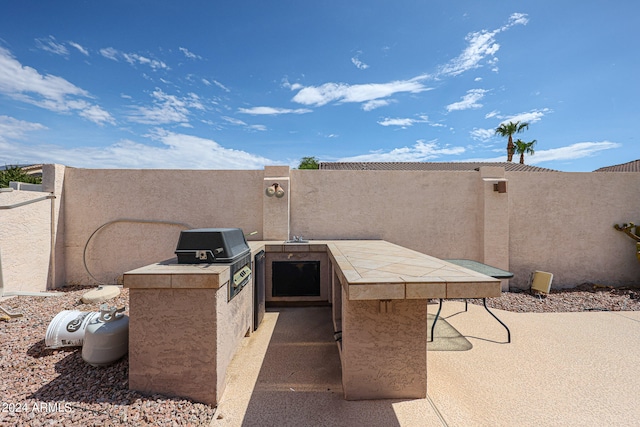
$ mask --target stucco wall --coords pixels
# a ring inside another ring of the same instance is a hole
[[[482,219],[479,210],[482,185],[478,172],[371,171],[291,170],[291,234],[311,239],[381,239],[440,258],[477,258],[481,256],[480,226]]]
[[[122,219],[181,222],[191,227],[240,227],[247,233],[258,231],[250,240],[263,240],[266,226],[276,222],[279,228],[290,217],[290,234],[312,239],[382,239],[441,258],[466,258],[489,262],[515,272],[511,287],[525,287],[531,271],[542,270],[554,273],[554,287],[570,287],[588,281],[611,285],[629,285],[640,280],[640,263],[636,260],[634,241],[613,229],[614,224],[632,221],[640,222],[640,173],[575,173],[507,172],[508,192],[504,194],[493,192],[491,183],[483,182],[479,172],[290,170],[285,199],[265,198],[266,171],[104,170],[65,168],[57,165],[44,176],[54,172],[55,177],[47,186],[57,191],[56,234],[55,269],[57,283],[96,283],[83,268],[83,251],[91,234],[108,222]],[[182,225],[117,222],[97,232],[87,246],[87,266],[98,282],[118,283],[123,272],[172,257]],[[16,289],[16,284],[37,283],[32,289],[45,290],[47,281],[50,220],[49,202],[40,202],[30,206],[0,212],[0,238],[5,286]],[[269,204],[282,204],[284,214],[264,209]],[[60,190],[62,171],[65,185]]]
[[[510,268],[515,274],[512,285],[519,287],[525,286],[531,271],[538,270],[554,273],[554,286],[572,287],[588,281],[610,285],[626,285],[640,282],[640,266],[635,255],[635,243],[630,238],[614,229],[612,225],[628,222],[640,222],[640,173],[534,173],[512,172],[507,174],[509,181],[510,204],[509,208],[510,228]]]
[[[96,283],[85,270],[83,262],[84,248],[93,232],[105,224],[113,220],[129,219],[149,221],[169,221],[182,223],[192,228],[213,227],[240,227],[247,233],[258,231],[255,239],[261,239],[262,221],[263,171],[97,170],[67,168],[65,179],[65,266],[67,282],[88,284]],[[118,222],[104,228],[95,234],[87,247],[87,268],[98,281],[109,284],[118,283],[124,272],[144,265],[173,257],[180,231],[186,227],[179,225],[131,222]]]
[[[216,296],[216,372],[218,373],[216,386],[218,403],[226,386],[227,377],[225,374],[243,338],[249,334],[252,329],[253,299],[253,284],[251,280],[231,301],[227,301],[228,287],[229,283],[219,289]]]
[[[64,286],[66,282],[64,259],[64,207],[65,203],[64,192],[64,186],[65,166],[56,164],[43,165],[43,179],[42,183],[43,191],[51,193],[55,196],[53,211],[53,217],[52,226],[54,230],[53,243],[54,249],[54,253],[51,259],[52,264],[50,271],[50,288],[58,288]]]
[[[29,292],[45,291],[47,287],[50,262],[51,234],[51,200],[46,199],[26,205],[0,210],[0,264],[2,268],[2,280],[5,294],[18,291]],[[35,200],[50,195],[45,192],[20,191],[0,192],[0,206],[12,206],[19,203]]]
[[[216,370],[217,354],[217,319],[215,309],[218,291],[224,296],[225,289],[131,289],[129,296],[129,385],[130,389],[145,392],[157,392],[189,398],[212,405],[217,404],[219,378],[225,372]]]

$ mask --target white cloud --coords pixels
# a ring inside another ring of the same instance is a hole
[[[494,55],[499,49],[499,45],[495,41],[495,36],[496,32],[491,32],[481,31],[483,32],[470,33],[466,38],[468,46],[463,53],[442,68],[440,73],[444,75],[450,75],[455,76],[463,73],[468,70],[478,68],[482,60],[487,56]]]
[[[270,115],[293,114],[303,114],[313,112],[309,109],[291,109],[270,107],[264,106],[259,107],[245,108],[239,108],[239,112],[244,114],[257,115]]]
[[[266,165],[274,164],[272,160],[243,151],[225,148],[213,140],[189,135],[170,132],[163,129],[156,129],[146,136],[150,140],[143,143],[128,140],[124,140],[106,147],[66,147],[50,145],[12,144],[13,150],[0,150],[0,162],[4,160],[8,164],[13,164],[17,161],[24,163],[56,163],[76,167],[92,168],[173,169],[261,169]],[[11,158],[12,153],[20,153],[20,159]]]
[[[378,121],[378,125],[379,124],[386,127],[387,126],[400,126],[404,128],[404,127],[411,126],[415,123],[415,120],[410,118],[385,118],[384,120],[380,121]]]
[[[68,56],[69,54],[67,47],[60,43],[58,43],[54,37],[50,35],[49,37],[45,38],[35,39],[36,45],[39,49],[58,55],[64,56]]]
[[[462,147],[441,147],[434,141],[427,142],[423,140],[418,140],[413,146],[407,147],[397,148],[387,152],[380,150],[361,155],[339,159],[338,161],[347,162],[410,162],[427,161],[435,159],[443,155],[456,155],[461,154],[466,150]]]
[[[138,64],[151,66],[150,67],[155,70],[158,69],[168,69],[168,66],[163,62],[158,60],[152,59],[133,53],[122,53],[123,58],[124,56],[125,61],[132,65]]]
[[[292,99],[295,102],[305,105],[322,106],[332,102],[338,102],[345,103],[349,102],[364,103],[389,97],[399,93],[419,93],[430,89],[422,84],[422,81],[429,77],[424,75],[408,80],[394,81],[387,83],[350,85],[342,83],[326,83],[320,86],[310,86],[302,88]]]
[[[561,147],[543,150],[535,148],[535,155],[530,155],[524,159],[526,164],[536,164],[555,161],[568,161],[580,159],[586,157],[590,157],[602,151],[621,147],[621,144],[608,141],[602,141],[600,142],[581,142],[572,144],[568,146]],[[506,154],[501,156],[493,158],[473,159],[469,159],[465,161],[493,162],[504,162],[507,158]],[[503,147],[494,151],[501,152],[505,151]]]
[[[75,42],[70,41],[69,44],[70,45],[76,49],[81,53],[86,56],[89,56],[89,51],[81,45]]]
[[[391,100],[388,100],[384,99],[386,100],[374,100],[366,102],[362,104],[362,109],[365,111],[370,111],[381,107],[386,106],[395,101]]]
[[[517,115],[507,116],[496,115],[494,116],[502,120],[500,124],[504,123],[520,121],[518,122],[534,123],[539,121],[548,113],[552,112],[552,110],[548,108],[544,108],[542,109],[538,109],[527,112],[516,114]]]
[[[446,108],[448,112],[459,110],[473,109],[482,107],[482,104],[477,102],[482,99],[487,91],[482,89],[472,89],[467,91],[467,94],[463,96],[461,101],[447,105]]]
[[[36,94],[44,98],[62,102],[66,96],[80,96],[85,97],[89,96],[88,92],[74,85],[61,77],[50,75],[40,75],[37,70],[27,66],[22,66],[11,54],[8,50],[0,47],[0,91],[11,96],[25,95],[28,93]]]
[[[495,110],[488,113],[485,116],[486,119],[498,116],[499,115],[499,111]]]
[[[509,19],[509,23],[504,27],[502,28],[506,29],[512,26],[517,25],[526,25],[528,22],[527,14],[521,13],[513,13],[510,17]]]
[[[100,55],[101,55],[106,58],[117,62],[119,59],[118,60],[119,53],[115,48],[109,47],[107,48],[103,48],[99,50]]]
[[[369,68],[369,65],[363,62],[359,59],[359,55],[363,52],[357,52],[359,53],[355,56],[351,58],[351,61],[356,67],[357,68],[361,70],[365,70],[365,69]]]
[[[54,36],[50,35],[49,37],[43,38],[35,39],[36,47],[42,50],[62,56],[68,57],[70,53],[69,50],[65,44],[57,42]],[[89,56],[88,50],[78,43],[71,41],[66,43],[77,50],[85,56]]]
[[[301,89],[303,87],[301,84],[297,83],[291,84],[286,77],[282,79],[282,87],[289,89],[293,91]]]
[[[580,142],[568,146],[544,150],[536,150],[534,155],[528,157],[527,162],[533,164],[552,161],[558,161],[573,160],[592,156],[601,151],[617,148],[621,147],[621,144],[608,141],[603,141],[599,142]]]
[[[28,122],[4,115],[0,115],[0,142],[7,142],[25,139],[25,133],[47,129],[45,126],[38,123]],[[0,164],[2,164],[2,160],[0,157]]]
[[[202,57],[191,52],[187,49],[182,47],[179,47],[179,49],[185,56],[186,57],[190,59],[202,59]]]
[[[501,46],[495,40],[496,35],[516,25],[526,25],[528,22],[527,14],[515,13],[510,16],[507,24],[493,31],[481,30],[483,31],[469,33],[465,39],[468,45],[460,55],[441,68],[440,74],[455,76],[472,69],[479,68],[485,58],[490,57],[490,65],[495,65],[495,60],[498,60],[494,56]]]
[[[103,123],[115,124],[114,118],[107,111],[96,105],[90,104],[84,101],[78,101],[79,103],[76,108],[79,115],[85,118],[94,123],[102,125]]]
[[[99,53],[104,57],[117,62],[121,59],[134,66],[138,64],[148,66],[154,70],[163,69],[170,69],[165,62],[150,58],[134,53],[128,53],[120,51],[112,47],[99,49]]]
[[[495,130],[493,129],[484,129],[474,128],[470,133],[471,137],[476,140],[479,140],[485,142],[492,138],[495,134]]]
[[[247,124],[247,123],[241,120],[234,118],[226,116],[222,116],[221,118],[229,123],[236,125],[246,126]]]
[[[412,125],[416,123],[428,123],[429,121],[427,116],[420,116],[417,118],[386,118],[381,121],[378,121],[378,124],[385,126],[399,126],[405,128]]]
[[[82,99],[91,97],[89,93],[60,77],[48,74],[43,76],[36,70],[27,66],[22,66],[8,50],[0,47],[0,92],[16,100],[31,104],[54,112],[63,113],[74,112],[97,124],[116,123],[111,115],[100,107]]]
[[[183,125],[187,125],[191,114],[191,109],[205,110],[205,108],[200,101],[199,97],[192,93],[185,97],[181,97],[167,94],[157,87],[152,94],[153,102],[153,106],[133,106],[133,113],[129,115],[128,119],[133,122],[145,124],[160,124],[179,123]]]
[[[226,92],[230,92],[230,89],[229,89],[221,83],[216,80],[213,80],[213,84],[214,84]]]
[[[244,128],[255,131],[266,131],[267,129],[266,125],[256,124],[250,125],[243,121],[238,119],[227,116],[222,116],[221,118],[227,122],[234,125],[246,127]]]

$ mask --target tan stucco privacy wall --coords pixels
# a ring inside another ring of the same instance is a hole
[[[220,227],[238,227],[249,233],[262,230],[263,171],[111,170],[96,170],[67,168],[65,183],[66,201],[65,219],[66,282],[71,283],[96,283],[85,270],[83,260],[86,245],[86,264],[89,271],[98,281],[110,284],[119,283],[123,272],[173,257],[180,231],[187,228]],[[92,233],[111,221],[117,221],[101,229],[89,240]],[[144,223],[134,221],[150,221]]]
[[[65,167],[58,165],[44,165],[42,191],[22,191],[0,192],[0,265],[2,269],[0,276],[1,295],[5,295],[20,292],[40,292],[63,282],[64,274],[64,250],[61,239],[56,238],[62,235],[62,189]],[[52,278],[55,274],[57,281]]]
[[[67,283],[118,283],[125,271],[173,257],[179,233],[184,227],[241,227],[246,234],[256,231],[248,240],[283,240],[294,235],[310,239],[381,239],[440,258],[469,258],[514,271],[511,287],[526,287],[531,271],[542,270],[554,273],[554,287],[572,287],[588,281],[612,285],[635,284],[640,276],[640,263],[635,259],[635,242],[613,228],[613,224],[633,221],[640,222],[640,173],[505,172],[503,168],[483,168],[479,171],[365,171],[291,170],[287,167],[267,167],[263,170],[115,170],[66,168],[50,165],[44,175],[54,174],[57,187],[64,172],[64,183],[55,202],[63,207],[58,219],[55,254],[57,287]],[[0,244],[5,282],[26,282],[27,272],[11,264],[8,253],[20,252],[19,230],[31,230],[48,242],[50,206],[43,202],[20,208],[22,212],[0,211],[1,224],[12,223],[12,232],[0,232]],[[266,197],[265,188],[277,181],[285,191],[284,198]],[[507,193],[493,192],[493,179],[507,178]],[[41,246],[40,241],[21,246],[32,249]],[[28,276],[42,288],[47,286],[41,280]],[[86,266],[94,279],[85,270],[83,257],[86,251]]]

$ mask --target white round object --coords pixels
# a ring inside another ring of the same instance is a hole
[[[74,310],[64,310],[57,314],[50,323],[47,329],[45,339],[45,346],[48,348],[56,348],[82,346],[85,334],[85,330],[92,320],[99,318],[100,312],[85,312]]]
[[[84,294],[81,299],[83,303],[87,304],[94,303],[100,303],[116,297],[120,295],[120,289],[118,286],[108,285],[102,286],[102,285],[97,288],[90,291]]]

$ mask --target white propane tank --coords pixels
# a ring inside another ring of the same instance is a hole
[[[129,317],[123,314],[124,307],[118,309],[104,304],[99,307],[101,309],[99,318],[93,319],[86,327],[82,352],[82,357],[85,362],[95,367],[110,365],[125,355],[128,351]]]

